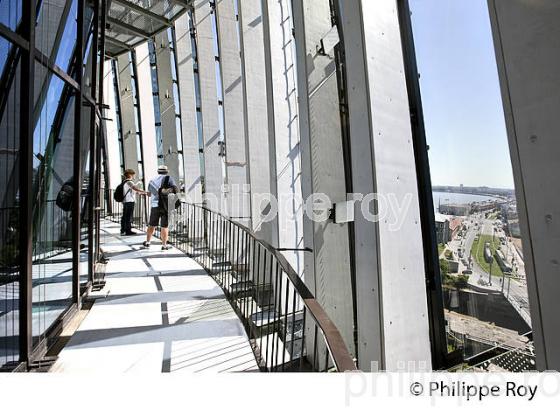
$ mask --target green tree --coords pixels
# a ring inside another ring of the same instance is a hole
[[[449,264],[448,260],[444,259],[440,259],[440,271],[442,275],[447,275],[449,272]]]

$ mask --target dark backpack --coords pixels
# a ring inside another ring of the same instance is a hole
[[[169,183],[170,177],[166,176],[161,186],[158,190],[158,206],[160,214],[168,214],[168,210],[169,194],[176,194],[176,187],[170,187]],[[175,209],[179,208],[181,203],[179,199],[177,199],[174,205]]]
[[[125,179],[125,181],[118,185],[114,192],[113,197],[116,202],[123,202],[124,200],[125,195],[124,194],[124,185],[126,181]]]
[[[74,189],[72,184],[66,183],[62,185],[62,186],[57,196],[56,201],[57,206],[64,211],[68,212],[72,210],[73,200],[73,195]]]

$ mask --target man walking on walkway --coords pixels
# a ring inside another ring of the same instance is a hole
[[[132,169],[126,169],[124,173],[123,192],[124,197],[123,202],[123,212],[121,220],[121,235],[136,235],[137,233],[132,230],[132,223],[135,205],[136,193],[143,195],[148,195],[148,192],[138,188],[133,181],[136,172]]]
[[[177,194],[179,190],[175,181],[172,177],[168,175],[168,170],[167,166],[163,165],[158,167],[158,176],[151,180],[149,184],[148,189],[151,195],[151,208],[146,240],[143,245],[146,247],[150,247],[150,242],[157,226],[161,226],[161,230],[162,250],[167,250],[171,248],[167,244],[168,236],[168,228],[169,218],[167,204],[160,200],[160,194],[165,194],[165,198],[167,198],[167,193],[172,193]]]

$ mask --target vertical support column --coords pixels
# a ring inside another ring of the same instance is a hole
[[[223,196],[222,191],[224,182],[223,175],[223,162],[220,145],[221,135],[218,114],[218,94],[216,78],[216,64],[214,46],[214,38],[212,16],[213,11],[209,0],[195,0],[194,5],[194,11],[198,57],[198,65],[200,84],[201,104],[203,128],[204,156],[204,199],[212,210],[220,212],[223,208]]]
[[[278,232],[278,224],[277,213],[268,217],[267,212],[269,208],[267,196],[272,195],[276,198],[275,168],[276,156],[274,150],[274,130],[273,113],[270,109],[268,102],[268,96],[272,91],[267,85],[266,67],[270,67],[265,58],[266,53],[270,54],[270,50],[265,51],[263,14],[261,0],[243,0],[238,2],[241,31],[241,50],[243,69],[245,80],[246,106],[246,120],[248,151],[248,159],[252,200],[251,205],[251,226],[256,235],[269,243],[277,244]],[[272,121],[272,127],[268,126]]]
[[[151,81],[151,70],[149,56],[149,49],[147,43],[144,43],[135,49],[136,58],[137,90],[137,97],[141,112],[141,133],[142,143],[141,145],[143,150],[142,155],[144,170],[146,184],[157,175],[157,166],[158,168],[154,108]]]
[[[522,235],[524,263],[526,272],[537,364],[539,370],[560,370],[560,317],[558,313],[558,292],[560,285],[560,200],[557,177],[560,173],[560,142],[557,135],[560,125],[560,27],[560,4],[555,0],[542,0],[537,3],[517,0],[488,0],[503,100],[517,199],[517,206]]]
[[[181,173],[180,167],[179,152],[176,122],[176,110],[174,98],[173,79],[171,69],[171,51],[167,31],[164,31],[155,36],[154,44],[156,52],[157,75],[158,81],[160,109],[160,115],[163,145],[164,164],[168,166],[170,175],[176,176],[177,180]]]
[[[98,26],[99,34],[99,62],[98,81],[98,94],[95,98],[98,105],[101,106],[103,105],[105,89],[104,79],[107,72],[107,66],[105,65],[106,41],[106,30],[105,30],[107,14],[107,0],[98,0],[99,6],[99,27]],[[104,28],[99,31],[99,28]]]
[[[263,0],[263,10],[265,26],[265,50],[269,49],[267,72],[269,76],[269,98],[272,105],[273,113],[276,161],[276,173],[275,177],[277,185],[278,207],[279,238],[278,242],[281,249],[290,249],[284,253],[288,261],[299,274],[303,274],[303,252],[298,250],[303,250],[303,224],[302,220],[303,208],[300,174],[300,146],[298,124],[298,113],[295,62],[290,1],[286,0],[271,1]]]
[[[439,254],[437,244],[437,236],[435,226],[435,217],[430,169],[423,114],[423,109],[415,49],[410,9],[408,0],[400,0],[398,4],[406,75],[415,152],[418,183],[421,224],[424,243],[424,254],[427,294],[429,313],[432,365],[434,369],[445,369],[451,367],[460,359],[461,353],[457,351],[449,353],[446,333],[442,281],[439,264]]]
[[[82,166],[82,148],[81,144],[83,127],[82,128],[83,108],[83,82],[84,36],[84,0],[77,0],[77,24],[76,57],[76,79],[79,89],[75,92],[74,123],[73,171],[74,183],[74,188],[72,210],[72,260],[73,272],[72,279],[73,301],[79,309],[81,306],[80,283],[80,250],[81,228],[81,212]]]
[[[352,181],[354,193],[363,193],[374,192],[373,151],[371,136],[371,121],[369,113],[369,94],[367,89],[368,79],[365,62],[366,58],[363,39],[364,31],[361,1],[343,2],[342,21],[346,61],[346,75],[348,94]],[[378,255],[378,225],[367,221],[358,201],[355,205],[354,237],[356,280],[357,329],[358,333],[357,353],[360,369],[367,371],[373,370],[370,362],[374,361],[383,366],[383,353]]]
[[[119,139],[117,124],[115,101],[114,78],[111,61],[105,61],[103,85],[104,90],[103,94],[104,100],[103,102],[104,106],[103,113],[106,130],[106,136],[107,144],[105,148],[109,170],[109,189],[115,189],[121,181],[120,152]]]
[[[99,30],[100,41],[99,54],[98,94],[96,97],[97,106],[101,114],[100,124],[97,136],[98,140],[98,146],[95,154],[96,158],[97,168],[95,177],[97,190],[95,195],[96,219],[96,261],[100,259],[100,244],[101,240],[100,236],[101,216],[102,201],[105,201],[105,195],[102,189],[102,169],[105,173],[105,185],[107,184],[109,173],[106,158],[106,139],[105,124],[103,112],[104,90],[105,92],[104,79],[106,71],[105,60],[106,44],[105,29]],[[106,24],[107,4],[107,0],[99,0],[100,6],[100,19],[99,24],[101,28],[105,28]],[[94,273],[94,283],[96,278]]]
[[[197,123],[197,118],[194,71],[194,56],[195,50],[193,50],[191,37],[189,15],[185,13],[175,21],[176,52],[178,71],[178,77],[180,92],[180,101],[182,124],[182,138],[183,152],[185,193],[190,203],[202,203],[202,192],[201,169],[199,147],[199,139]]]
[[[237,15],[234,6],[234,0],[221,0],[216,3],[217,28],[219,43],[222,82],[224,103],[224,138],[226,150],[225,162],[227,183],[226,188],[226,198],[227,214],[242,223],[248,225],[250,221],[250,196],[247,189],[249,182],[249,170],[247,160],[247,152],[244,91],[245,82],[242,71],[238,33]]]
[[[95,246],[96,245],[95,234],[96,226],[94,222],[96,214],[97,181],[96,174],[98,167],[97,159],[98,133],[96,109],[96,104],[90,108],[90,126],[89,130],[90,134],[89,153],[89,191],[88,220],[89,222],[87,227],[88,231],[88,282],[92,283],[96,261]],[[99,15],[100,7],[99,0],[94,0],[93,7],[92,41],[90,50],[91,60],[91,90],[90,94],[94,103],[97,98],[98,74],[99,38]]]
[[[19,170],[20,176],[20,216],[21,220],[20,231],[20,248],[19,316],[19,360],[23,362],[28,361],[32,348],[32,239],[33,235],[32,226],[32,189],[33,173],[32,169],[33,157],[33,130],[34,90],[35,58],[34,60],[35,40],[36,0],[30,0],[22,3],[22,17],[20,25],[21,34],[28,42],[29,50],[22,50],[21,64],[20,108],[20,117],[19,132],[21,137],[19,146],[20,152]]]
[[[293,10],[296,41],[299,100],[299,118],[302,164],[301,184],[304,199],[313,194],[320,195],[332,204],[346,201],[346,181],[340,110],[339,86],[337,78],[337,64],[334,47],[338,44],[338,29],[333,24],[330,0],[317,0],[312,2],[293,2]],[[324,208],[321,219],[311,220],[309,210],[304,217],[304,247],[313,249],[313,253],[305,252],[305,281],[340,331],[350,352],[354,352],[354,319],[348,224],[335,224]]]
[[[397,370],[400,364],[412,363],[429,371],[431,364],[429,327],[422,238],[418,200],[417,180],[401,38],[396,0],[344,2],[342,12],[346,61],[352,167],[352,182],[354,192],[369,196],[356,203],[354,232],[355,248],[358,349],[359,365],[362,370]],[[389,201],[401,207],[402,213],[387,212]],[[383,210],[386,216],[379,221],[365,216],[377,216]],[[379,196],[381,201],[373,202],[373,192]]]
[[[138,149],[135,119],[135,109],[132,88],[131,67],[131,63],[128,52],[117,57],[117,65],[119,90],[120,108],[124,158],[124,169],[131,168],[137,170],[138,166]]]

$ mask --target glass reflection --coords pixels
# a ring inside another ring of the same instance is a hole
[[[32,328],[35,344],[41,339],[46,331],[71,303],[72,291],[72,213],[74,125],[74,96],[71,88],[56,76],[52,76],[49,86],[40,98],[36,110],[39,114],[36,122],[34,134],[33,191],[34,204],[33,215],[33,263]]]
[[[22,15],[22,0],[2,0],[0,3],[0,22],[10,29],[15,31],[19,25]]]
[[[0,370],[12,368],[19,358],[18,348],[19,338],[19,279],[20,267],[19,263],[20,207],[18,189],[20,183],[17,159],[20,145],[19,128],[19,102],[20,82],[19,49],[0,36],[0,76],[4,92],[0,93],[0,182],[0,245]],[[4,14],[2,18],[4,23]]]
[[[75,48],[77,33],[77,24],[76,20],[77,12],[77,1],[74,0],[70,2],[71,6],[68,19],[67,17],[63,33],[58,50],[55,62],[58,66],[70,73],[71,68],[70,65]]]

